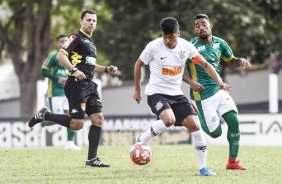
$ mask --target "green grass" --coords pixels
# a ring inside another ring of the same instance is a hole
[[[282,173],[280,168],[282,157],[282,147],[267,147],[241,146],[240,153],[240,158],[243,164],[248,167],[248,171],[234,171],[226,170],[225,167],[228,155],[228,150],[227,146],[208,146],[208,166],[214,171],[218,173],[218,176],[212,177],[202,177],[198,175],[197,160],[194,148],[190,145],[177,145],[173,146],[163,145],[161,146],[153,145],[153,159],[148,165],[142,166],[134,165],[129,157],[129,152],[130,146],[100,146],[99,151],[99,155],[105,163],[111,163],[111,168],[85,168],[85,161],[87,154],[87,148],[85,147],[80,151],[66,151],[62,148],[49,147],[41,148],[26,148],[18,149],[14,148],[6,149],[0,149],[0,183],[8,184],[15,183],[47,183],[54,184],[73,183],[77,184],[94,183],[96,184],[101,183],[119,184],[152,183],[173,184],[206,183],[225,184],[232,183],[257,184],[261,183],[265,184],[269,183],[273,184],[278,183],[282,183]]]

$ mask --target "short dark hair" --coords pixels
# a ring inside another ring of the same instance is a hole
[[[56,37],[56,41],[57,41],[61,38],[65,37],[69,37],[68,36],[64,34],[61,34]]]
[[[167,17],[165,18],[164,18],[161,20],[160,25],[161,31],[165,34],[170,35],[168,34],[173,34],[177,31],[179,30],[179,24],[177,20],[175,18],[171,17]]]
[[[210,21],[209,17],[205,14],[198,14],[194,17],[194,21],[198,19],[204,18],[205,19],[209,21]]]
[[[96,11],[92,10],[86,10],[84,11],[83,11],[81,15],[81,19],[83,19],[85,17],[86,13],[92,14],[96,14]]]

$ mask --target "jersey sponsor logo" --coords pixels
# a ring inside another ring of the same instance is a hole
[[[64,68],[65,69],[58,69],[57,73],[58,75],[63,77],[67,77],[69,72],[68,71],[68,70]]]
[[[215,49],[220,47],[220,44],[219,43],[215,43],[215,45],[214,43],[212,47],[215,48]]]
[[[72,51],[71,59],[71,63],[75,66],[79,63],[81,63],[82,56],[80,55],[76,52]]]
[[[155,108],[158,112],[163,106],[163,103],[160,101],[156,103]]]
[[[71,35],[68,39],[64,44],[62,47],[62,48],[67,49],[69,46],[77,37],[76,35]]]
[[[201,52],[206,50],[206,47],[204,46],[201,46],[197,47],[197,49],[200,53]]]
[[[71,114],[74,114],[79,112],[75,109],[72,109]]]
[[[96,63],[96,58],[95,58],[91,56],[87,56],[86,59],[85,64],[91,65],[95,65]]]
[[[162,68],[162,74],[168,76],[175,76],[179,74],[180,72],[181,74],[182,68],[181,66],[178,67],[172,67],[166,68]]]
[[[163,57],[159,58],[162,60],[166,58],[167,56]]]

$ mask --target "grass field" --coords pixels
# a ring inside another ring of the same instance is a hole
[[[120,184],[151,183],[175,184],[204,183],[226,184],[230,183],[243,184],[269,184],[282,183],[281,161],[282,159],[282,147],[265,147],[241,146],[240,155],[243,164],[248,167],[248,171],[234,171],[226,170],[225,167],[228,155],[228,151],[227,146],[208,146],[208,166],[214,171],[218,173],[218,176],[212,177],[202,177],[198,175],[197,161],[194,149],[191,145],[177,145],[173,146],[163,145],[161,146],[152,146],[153,152],[153,159],[148,165],[142,166],[134,165],[129,157],[129,152],[130,146],[100,146],[99,151],[99,155],[104,162],[112,164],[110,168],[85,168],[85,161],[87,154],[87,148],[85,147],[80,151],[66,151],[62,148],[57,147],[10,149],[0,149],[0,183],[8,184],[15,183],[45,183],[56,184],[71,183],[78,184],[91,183],[95,184],[102,183]]]

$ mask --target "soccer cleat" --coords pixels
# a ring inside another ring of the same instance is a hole
[[[136,136],[135,143],[141,142],[140,138],[141,134],[139,134]]]
[[[73,141],[67,141],[65,148],[65,150],[74,150],[79,151],[82,149],[76,145],[75,145]]]
[[[201,169],[200,168],[200,172],[199,170],[201,176],[215,176],[218,174],[213,172],[212,171],[205,167]]]
[[[50,112],[50,110],[46,107],[41,108],[38,112],[38,114],[37,112],[34,116],[33,115],[29,121],[28,125],[30,128],[34,126],[34,125],[43,121],[44,121],[44,116],[46,112]]]
[[[226,166],[226,169],[229,170],[247,170],[247,168],[240,164],[240,161],[235,159],[236,158],[229,158],[228,162]]]
[[[110,165],[105,164],[99,159],[101,158],[96,157],[98,158],[94,158],[90,160],[87,160],[86,162],[86,166],[84,167],[110,167]]]

